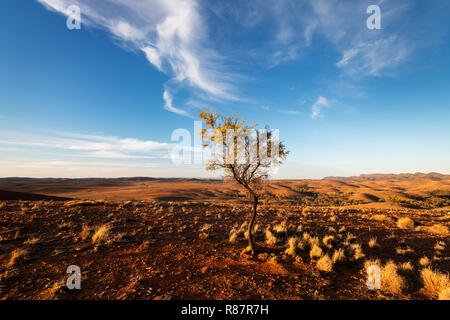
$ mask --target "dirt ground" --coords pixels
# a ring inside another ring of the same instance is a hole
[[[261,203],[255,229],[257,255],[252,256],[244,252],[247,245],[244,231],[250,212],[250,205],[236,187],[221,183],[223,188],[212,188],[220,182],[202,181],[184,181],[184,188],[169,181],[141,181],[118,185],[73,187],[63,192],[50,192],[49,185],[39,184],[17,186],[17,182],[0,183],[1,188],[9,187],[9,196],[20,191],[47,195],[45,199],[16,200],[0,200],[0,299],[436,299],[438,295],[425,288],[420,274],[425,265],[419,262],[426,255],[433,270],[445,273],[450,271],[449,234],[445,232],[450,225],[450,209],[446,207],[430,209],[415,209],[383,203],[366,203],[342,206],[305,206],[281,199]],[[366,285],[367,273],[364,265],[368,259],[379,259],[382,265],[391,260],[399,266],[398,274],[403,280],[402,290],[369,290]],[[311,239],[318,238],[318,246],[330,257],[340,248],[345,251],[345,260],[334,263],[330,271],[319,270],[316,257],[311,258]],[[81,268],[81,290],[70,290],[66,288],[67,268],[70,264]],[[292,255],[285,252],[291,237],[303,240],[304,248],[296,248],[296,254]],[[287,190],[299,182],[275,182],[272,189]],[[413,226],[401,227],[398,220],[407,217],[413,220]],[[327,189],[352,183],[329,181]],[[430,179],[431,189],[447,189],[446,182],[438,186]],[[353,184],[378,184],[378,190],[382,190],[380,181],[353,182]],[[276,243],[269,243],[266,227],[275,235]],[[406,183],[397,180],[394,184],[384,183],[385,191],[392,185]],[[147,199],[136,199],[140,189]],[[371,238],[376,238],[377,245],[368,245]],[[331,240],[325,244],[325,236],[332,236]],[[57,190],[58,183],[53,181],[51,186]],[[91,200],[66,200],[66,197]],[[399,267],[408,261],[411,267]],[[150,191],[159,196],[150,198]],[[95,232],[104,225],[104,232]],[[437,224],[442,228],[429,228]],[[52,199],[47,196],[64,197]],[[230,242],[232,233],[236,237]]]

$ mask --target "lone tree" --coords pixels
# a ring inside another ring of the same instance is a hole
[[[256,191],[260,182],[268,178],[271,169],[278,166],[282,163],[281,160],[285,160],[289,152],[285,148],[285,146],[271,130],[267,127],[261,130],[256,130],[254,123],[250,125],[246,124],[245,120],[234,114],[228,117],[219,115],[214,109],[201,111],[199,115],[207,127],[201,130],[202,144],[204,148],[209,148],[211,152],[211,158],[207,159],[206,170],[214,171],[222,169],[225,177],[233,180],[246,189],[253,204],[253,209],[248,226],[247,234],[248,234],[249,247],[251,254],[255,254],[253,235],[253,227],[257,213],[258,199],[259,195]]]

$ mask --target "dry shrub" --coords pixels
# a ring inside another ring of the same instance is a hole
[[[414,269],[413,266],[410,261],[403,263],[399,265],[399,269],[405,271],[412,271]]]
[[[321,248],[317,245],[315,245],[311,247],[310,254],[310,258],[312,259],[316,258],[320,258],[322,256],[323,252]]]
[[[311,237],[309,233],[305,232],[304,232],[302,237],[304,238],[302,239],[309,242],[309,240]]]
[[[436,271],[432,270],[429,266],[421,270],[421,276],[425,290],[432,296],[435,297],[439,296],[439,294],[450,287],[450,280],[449,275]]]
[[[364,269],[368,270],[367,269],[371,266],[374,265],[380,267],[381,269],[381,263],[379,259],[367,259],[364,264]]]
[[[8,266],[10,266],[23,262],[28,255],[29,253],[29,251],[25,249],[20,248],[16,248],[11,254],[10,260],[9,261]]]
[[[446,236],[450,235],[450,233],[448,227],[442,224],[435,224],[431,226],[418,226],[416,229],[416,231],[424,231],[429,233],[438,234],[436,235]]]
[[[238,233],[243,233],[247,231],[248,223],[246,220],[240,227],[238,231]]]
[[[428,257],[427,256],[423,256],[425,257],[420,258],[419,263],[420,265],[425,267],[429,265],[430,265],[431,262],[430,261]]]
[[[86,225],[83,225],[82,228],[82,232],[81,230],[80,237],[82,241],[84,241],[88,239],[91,234],[92,230],[92,228]]]
[[[348,243],[351,243],[356,241],[356,235],[355,237],[352,233],[348,232],[350,233],[347,233],[345,241]]]
[[[369,247],[372,248],[378,248],[381,246],[377,243],[377,239],[378,238],[374,237],[370,239],[368,243]]]
[[[403,289],[405,288],[405,281],[402,276],[398,275],[398,267],[394,262],[390,260],[385,265],[381,270],[381,290],[394,294],[401,294]]]
[[[275,245],[278,241],[277,237],[273,234],[269,228],[268,227],[265,231],[266,243],[269,245]]]
[[[110,234],[110,226],[106,224],[98,226],[94,229],[94,233],[92,237],[92,243],[96,244],[97,243],[107,242],[109,238]]]
[[[317,261],[316,266],[318,270],[326,272],[331,272],[333,268],[333,263],[329,256],[328,255],[324,255]]]
[[[374,265],[380,267],[381,279],[381,290],[393,294],[401,294],[406,285],[403,277],[398,274],[398,268],[396,264],[390,259],[383,267],[379,259],[373,260],[374,259],[369,259],[365,261],[364,267],[366,271],[369,267]]]
[[[285,253],[294,257],[297,255],[297,250],[296,252],[298,245],[299,239],[296,237],[290,237],[288,241],[288,247],[285,252]]]
[[[346,258],[345,255],[344,251],[341,247],[340,249],[334,251],[334,253],[332,257],[332,260],[334,264],[341,262],[344,262]]]
[[[380,222],[391,222],[392,220],[393,219],[383,214],[377,214],[372,216],[372,219]]]
[[[396,253],[399,255],[404,255],[402,256],[409,254],[409,253],[413,253],[414,251],[411,247],[407,246],[406,248],[400,248],[402,247],[396,248]]]
[[[362,250],[361,245],[358,243],[354,243],[356,244],[351,244],[348,248],[350,254],[353,255],[353,259],[356,260],[358,260],[364,257],[365,257],[365,255]]]
[[[436,243],[434,247],[435,250],[437,250],[441,251],[445,249],[446,245],[443,241],[440,241]]]
[[[237,233],[233,228],[234,233],[233,231],[231,234],[229,240],[229,242],[234,243],[237,241],[238,234]]]
[[[318,237],[314,236],[316,237],[312,237],[309,239],[309,243],[311,248],[315,246],[319,246],[320,241]]]
[[[297,243],[297,248],[301,250],[305,250],[308,246],[308,243],[306,241],[299,239],[299,241]]]
[[[330,248],[334,247],[332,243],[335,237],[332,235],[328,235],[326,236],[322,239],[323,244],[327,247]]]
[[[438,300],[450,300],[450,287],[445,289],[439,293]]]
[[[410,229],[414,228],[414,222],[411,218],[405,217],[404,218],[400,218],[397,222],[397,227],[401,229]]]

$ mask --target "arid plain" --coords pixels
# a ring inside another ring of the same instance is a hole
[[[40,179],[8,178],[0,179],[0,299],[450,299],[450,284],[448,274],[450,270],[450,175],[432,174],[368,175],[346,178],[331,177],[319,180],[285,180],[265,182],[259,190],[260,202],[255,229],[257,255],[246,254],[246,225],[251,209],[247,196],[240,187],[229,182],[213,180],[136,178],[106,179]],[[77,264],[81,270],[81,290],[66,289],[66,267]],[[366,284],[368,265],[380,266],[381,286],[379,290],[369,290]]]

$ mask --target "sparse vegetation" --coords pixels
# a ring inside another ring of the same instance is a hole
[[[314,244],[311,248],[310,253],[310,257],[311,259],[320,258],[323,254],[323,250],[316,244]]]
[[[397,224],[398,228],[403,229],[410,229],[414,228],[414,222],[411,218],[405,217],[398,219]]]
[[[318,270],[326,272],[331,272],[333,268],[333,263],[329,256],[327,255],[328,254],[324,255],[317,261],[316,266]]]
[[[439,223],[440,224],[435,224],[431,226],[419,226],[415,229],[418,231],[423,231],[439,235],[446,236],[450,235],[448,227],[444,225]]]
[[[103,243],[107,242],[109,240],[110,236],[110,226],[106,224],[98,226],[94,229],[94,233],[92,237],[92,243],[96,244]]]
[[[419,263],[421,266],[425,266],[425,267],[429,265],[430,265],[431,262],[430,261],[428,257],[424,256],[425,257],[420,258]]]
[[[65,201],[7,201],[0,213],[0,218],[8,226],[0,231],[0,240],[4,253],[0,258],[0,299],[30,297],[40,299],[96,298],[117,299],[152,299],[169,294],[175,298],[244,299],[255,297],[259,299],[279,299],[296,297],[303,299],[339,299],[343,297],[359,299],[448,299],[450,291],[447,286],[448,240],[443,227],[448,228],[450,220],[448,209],[413,209],[405,206],[408,190],[396,190],[402,193],[402,202],[399,207],[389,208],[379,200],[376,206],[351,207],[299,206],[290,195],[295,194],[295,181],[267,181],[268,188],[278,197],[265,206],[258,207],[257,224],[252,225],[255,245],[262,250],[252,257],[248,239],[249,221],[242,216],[248,214],[252,204],[242,191],[239,197],[231,185],[215,181],[189,181],[189,194],[208,191],[208,200],[170,201],[163,200],[103,201],[74,201],[67,205]],[[71,292],[61,289],[61,284],[53,285],[65,273],[57,263],[73,256],[87,274],[83,281],[90,291]],[[367,274],[359,269],[369,263],[378,265],[381,269],[382,285],[379,291],[368,290],[365,284]],[[406,217],[414,221],[414,228],[397,228],[397,219]],[[328,182],[314,181],[309,183],[311,189],[325,191]],[[36,283],[48,278],[42,288],[27,285],[28,281]],[[336,184],[336,190],[344,187],[354,191],[352,185]],[[62,275],[55,278],[55,270],[61,270]],[[227,199],[222,201],[215,188]],[[438,225],[437,232],[431,232],[433,225]],[[164,288],[178,288],[167,293]],[[148,193],[155,188],[145,186]],[[103,225],[109,232],[99,231]],[[243,246],[238,250],[232,242]],[[334,285],[333,290],[326,289],[330,284]],[[351,197],[361,197],[355,192]],[[116,285],[123,280],[124,286]],[[14,249],[24,251],[13,253]],[[364,182],[365,187],[372,182]]]
[[[425,267],[421,272],[421,277],[425,289],[430,295],[434,297],[438,297],[440,293],[449,288],[450,288],[450,280],[448,274],[441,273],[430,268],[431,267]]]
[[[370,239],[368,243],[369,247],[372,248],[378,248],[381,246],[377,243],[377,239],[378,238],[374,237]]]

